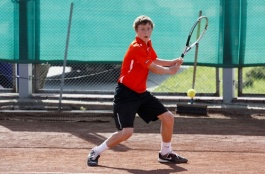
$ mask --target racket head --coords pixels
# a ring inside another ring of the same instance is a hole
[[[186,44],[186,47],[189,47],[190,49],[196,45],[202,38],[204,34],[208,27],[208,18],[206,16],[203,16],[199,17],[192,27],[189,34]]]

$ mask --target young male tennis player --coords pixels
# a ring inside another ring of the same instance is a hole
[[[161,102],[146,89],[146,85],[149,71],[158,74],[176,74],[183,62],[182,58],[177,58],[173,60],[163,60],[158,58],[156,53],[153,48],[150,38],[154,27],[153,21],[147,16],[140,16],[135,19],[133,26],[136,33],[136,38],[130,45],[125,56],[122,64],[120,77],[119,77],[117,86],[115,90],[113,106],[114,106],[114,120],[118,131],[114,133],[100,145],[93,148],[88,155],[87,166],[97,166],[100,155],[106,150],[115,146],[131,137],[134,131],[134,120],[137,113],[147,124],[151,121],[155,121],[159,119],[161,122],[161,127],[160,129],[162,138],[161,141],[161,149],[158,155],[158,161],[162,163],[172,162],[173,163],[187,163],[187,159],[177,154],[172,151],[171,142],[173,132],[174,118],[173,114],[165,108]]]

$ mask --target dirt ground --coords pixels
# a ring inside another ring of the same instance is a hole
[[[265,114],[237,110],[233,112],[213,113],[209,113],[208,116],[198,116],[176,115],[175,120],[175,126],[172,144],[173,144],[173,150],[189,159],[188,164],[160,164],[157,160],[160,147],[160,136],[159,132],[160,122],[154,122],[147,125],[137,117],[135,121],[135,133],[129,140],[102,154],[99,160],[99,166],[95,167],[88,167],[86,164],[87,155],[91,148],[105,140],[110,134],[116,130],[113,121],[107,122],[74,122],[52,121],[20,120],[0,119],[0,173],[84,173],[147,174],[191,173],[216,174],[222,173],[231,174],[258,174],[265,173]]]

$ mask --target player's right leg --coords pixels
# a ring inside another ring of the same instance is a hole
[[[92,149],[88,156],[88,159],[87,164],[90,166],[94,166],[98,165],[98,160],[100,156],[101,153],[105,150],[109,148],[111,148],[122,142],[127,140],[133,134],[134,128],[133,129],[134,123],[135,115],[141,102],[141,99],[136,93],[125,86],[121,84],[118,84],[115,90],[114,100],[113,107],[113,111],[115,124],[118,131],[114,133],[104,142],[99,146],[96,147]]]
[[[90,152],[88,155],[87,164],[89,166],[97,166],[98,164],[98,160],[100,156],[100,154],[104,151],[117,145],[124,141],[125,141],[131,137],[134,131],[134,128],[124,128],[120,131],[118,131],[114,133],[105,141],[99,146],[94,147]]]

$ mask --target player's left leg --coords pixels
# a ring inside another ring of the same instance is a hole
[[[161,121],[161,128],[160,128],[162,140],[161,143],[161,151],[159,152],[159,156],[158,161],[164,163],[164,162],[183,163],[187,163],[188,160],[185,158],[177,154],[172,151],[171,142],[173,132],[174,122],[174,115],[169,111],[158,116],[158,117]]]
[[[165,142],[171,142],[173,132],[174,120],[174,115],[169,111],[166,112],[158,116],[158,118],[159,118],[161,122],[161,126],[160,130],[162,138],[162,141]]]
[[[185,163],[188,161],[187,159],[178,155],[172,151],[171,145],[171,141],[173,132],[174,122],[174,115],[154,96],[149,92],[148,91],[144,94],[143,99],[141,105],[137,113],[147,124],[151,121],[155,121],[159,119],[161,122],[161,138],[162,136],[161,143],[161,151],[159,152],[159,156],[158,160],[161,162]]]

